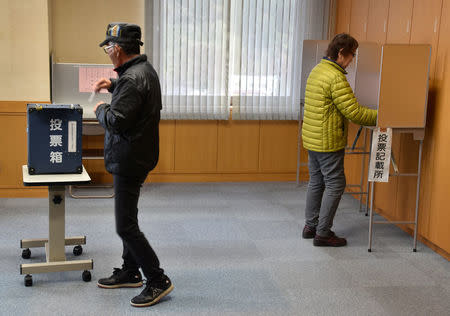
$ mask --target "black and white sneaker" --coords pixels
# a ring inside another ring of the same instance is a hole
[[[158,281],[154,280],[148,283],[143,291],[137,296],[133,298],[130,302],[132,306],[139,307],[144,307],[153,305],[159,302],[161,299],[172,291],[174,287],[169,278],[164,274]]]
[[[102,288],[107,288],[109,289],[126,287],[131,288],[141,287],[143,285],[141,273],[137,270],[133,271],[117,268],[114,268],[113,274],[108,278],[103,278],[98,280],[97,285]]]

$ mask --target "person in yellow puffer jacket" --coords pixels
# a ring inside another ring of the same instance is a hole
[[[347,134],[348,120],[361,125],[376,125],[377,111],[362,106],[358,103],[346,78],[346,67],[352,62],[358,47],[358,42],[348,34],[343,33],[335,36],[327,48],[326,55],[319,64],[315,66],[308,77],[305,93],[305,104],[302,131],[303,146],[308,152],[308,164],[310,180],[308,186],[305,213],[305,225],[302,234],[303,238],[314,238],[313,246],[332,246],[337,247],[346,245],[346,239],[339,237],[331,230],[338,205],[344,192],[346,183],[344,169],[344,159]]]

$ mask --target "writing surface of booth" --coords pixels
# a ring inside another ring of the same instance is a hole
[[[27,105],[27,137],[28,159],[28,168],[29,174],[48,174],[69,173],[80,174],[82,171],[82,117],[83,109],[77,104],[39,104],[31,103]]]

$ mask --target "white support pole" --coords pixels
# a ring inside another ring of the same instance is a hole
[[[414,239],[413,252],[417,252],[417,242],[418,222],[419,201],[420,190],[421,170],[422,151],[423,147],[423,140],[420,140],[419,151],[418,171],[417,175],[416,196],[415,216],[414,233]]]

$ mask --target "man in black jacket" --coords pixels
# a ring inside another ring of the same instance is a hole
[[[161,90],[157,73],[147,60],[147,55],[140,55],[141,37],[141,29],[137,25],[125,23],[110,23],[107,27],[106,38],[100,45],[109,56],[118,74],[118,79],[101,79],[93,85],[96,92],[106,89],[113,94],[111,104],[100,102],[95,106],[94,111],[99,122],[105,128],[104,159],[106,168],[113,176],[115,195],[115,211],[116,229],[123,242],[123,265],[121,269],[115,268],[112,276],[98,280],[98,286],[104,288],[139,287],[143,285],[139,267],[147,279],[146,287],[140,294],[131,300],[131,305],[140,307],[153,305],[173,289],[172,283],[161,268],[157,256],[138,226],[138,201],[141,187],[149,173],[157,164],[159,152],[159,125],[161,105]]]

